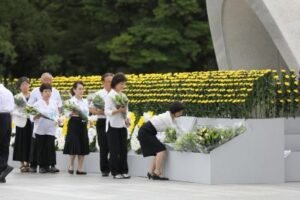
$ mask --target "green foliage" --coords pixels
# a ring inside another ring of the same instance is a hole
[[[56,75],[70,75],[81,74],[85,75],[100,74],[109,71],[141,72],[205,70],[212,66],[216,66],[208,24],[204,0],[116,0],[112,1],[104,0],[95,1],[89,0],[68,1],[54,0],[2,0],[0,4],[0,73],[4,78],[26,76],[36,77],[45,71],[49,71]]]

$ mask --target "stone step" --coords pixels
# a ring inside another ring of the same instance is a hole
[[[293,151],[295,152],[291,152],[291,154],[286,158],[285,159],[285,178],[286,182],[293,182],[300,181],[300,151]]]

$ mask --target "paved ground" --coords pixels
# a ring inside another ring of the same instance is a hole
[[[0,184],[0,200],[80,200],[103,200],[101,199],[110,200],[154,200],[202,200],[263,200],[300,200],[300,183],[290,183],[279,185],[221,185],[216,186],[177,182],[162,182],[150,181],[144,178],[133,178],[129,180],[113,180],[111,177],[107,178],[103,178],[98,174],[90,174],[86,176],[74,176],[64,173],[53,175],[49,174],[45,175],[35,174],[21,174],[17,172],[13,172],[7,179],[7,184]]]

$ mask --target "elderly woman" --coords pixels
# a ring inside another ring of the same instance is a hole
[[[26,115],[21,108],[16,105],[13,114],[13,122],[15,123],[16,127],[16,134],[14,147],[13,158],[14,161],[19,161],[21,162],[21,166],[20,168],[21,172],[29,172],[30,153],[31,147],[32,127],[32,123],[30,120],[29,116]],[[21,77],[18,81],[17,85],[21,92],[16,95],[23,99],[24,103],[28,101],[30,96],[30,82],[28,78],[26,77]]]

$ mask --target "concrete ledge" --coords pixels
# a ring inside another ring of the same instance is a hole
[[[209,184],[238,184],[261,183],[269,183],[273,184],[285,182],[283,150],[284,150],[284,119],[260,119],[258,120],[246,120],[247,131],[243,134],[237,137],[214,150],[209,154],[169,151],[164,174],[172,180]],[[128,152],[128,162],[131,175],[145,177],[149,167],[152,158],[144,158],[140,155],[137,155],[133,152]],[[95,152],[86,157],[85,167],[88,172],[99,172],[99,152]],[[200,119],[198,121],[198,125],[204,124],[209,125],[217,124],[228,125],[232,125],[241,120],[221,119]],[[69,157],[61,152],[57,152],[57,167],[64,171],[68,168]],[[19,163],[10,161],[11,164],[17,167]]]

